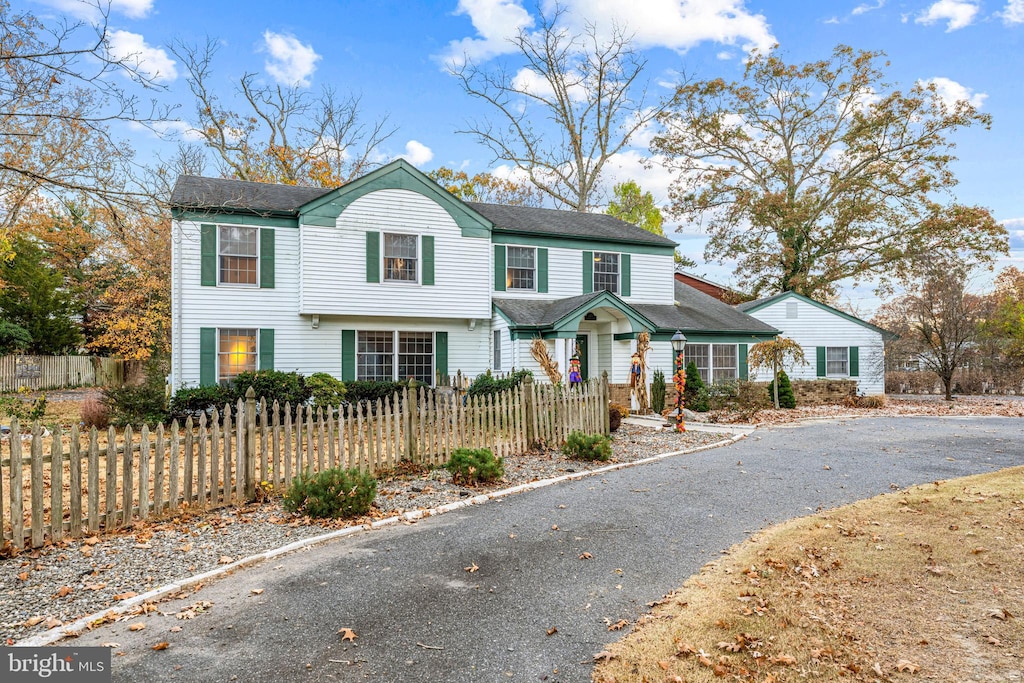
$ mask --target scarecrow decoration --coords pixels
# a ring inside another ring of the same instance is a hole
[[[575,352],[569,361],[569,382],[570,388],[578,387],[582,384],[581,365],[581,360],[579,356],[578,346]]]
[[[639,413],[644,414],[650,410],[649,398],[647,388],[647,375],[646,356],[650,346],[650,335],[645,331],[638,335],[636,351],[632,354],[629,378],[629,382],[631,390],[631,396],[635,399]]]

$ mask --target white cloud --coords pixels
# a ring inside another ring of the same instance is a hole
[[[755,48],[765,51],[776,42],[765,17],[748,11],[743,0],[597,0],[563,0],[561,5],[565,10],[564,23],[574,31],[582,31],[587,23],[595,24],[599,32],[607,32],[617,25],[633,34],[633,43],[637,48],[664,47],[683,52],[703,42],[740,46],[745,52]],[[469,15],[479,37],[452,41],[441,58],[459,63],[464,55],[481,62],[497,55],[512,53],[516,49],[507,41],[521,28],[529,28],[535,21],[524,7],[524,0],[460,0],[456,13]],[[545,0],[544,7],[549,11],[553,4],[550,0]]]
[[[832,16],[831,18],[825,19],[823,23],[828,24],[839,24],[840,20],[836,16]]]
[[[947,21],[947,33],[966,27],[973,22],[980,9],[976,3],[965,0],[938,0],[929,7],[914,20],[918,23],[928,25],[941,21]]]
[[[720,60],[727,60],[732,59],[733,53],[729,51],[725,50],[726,51],[721,51],[716,54],[716,58]]]
[[[936,77],[918,82],[925,86],[933,84],[938,95],[947,107],[953,107],[957,101],[964,100],[976,108],[981,108],[984,102],[988,97],[986,93],[975,93],[972,89],[946,77]]]
[[[81,0],[39,0],[44,4],[80,19],[95,22],[101,20],[102,16],[97,7],[94,3]],[[117,13],[133,19],[140,19],[146,17],[152,9],[154,0],[111,0],[109,4],[111,13]]]
[[[268,30],[263,33],[264,44],[263,48],[270,56],[265,62],[265,70],[280,85],[309,87],[311,77],[316,68],[317,62],[323,57],[316,53],[311,44],[304,45],[294,36]]]
[[[121,30],[111,31],[108,37],[108,53],[113,59],[120,60],[135,68],[142,74],[157,82],[171,82],[177,78],[176,63],[163,48],[148,45],[142,35]]]
[[[403,158],[411,164],[418,167],[427,163],[433,159],[434,155],[433,151],[425,145],[415,140],[409,140],[405,146],[405,153],[397,156],[397,158]]]
[[[851,14],[855,16],[867,13],[868,12],[882,8],[885,4],[886,0],[877,0],[875,4],[868,4],[866,3],[859,5],[852,10]]]
[[[1003,12],[1000,13],[1004,24],[1008,25],[1015,24],[1024,23],[1024,0],[1008,0]]]
[[[1019,249],[1024,248],[1024,217],[1019,218],[1013,218],[1004,220],[999,222],[1008,230],[1010,249]]]

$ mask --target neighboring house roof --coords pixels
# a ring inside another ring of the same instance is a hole
[[[787,291],[752,301],[739,304],[734,307],[740,311],[750,314],[778,302],[788,299],[796,299],[832,313],[849,321],[881,334],[885,339],[896,339],[898,335],[823,303],[791,291]]]
[[[724,285],[719,284],[680,269],[677,266],[674,276],[676,280],[697,289],[718,299],[727,303],[741,301],[750,297],[736,290]]]
[[[462,202],[403,160],[397,160],[337,188],[318,188],[183,175],[178,178],[170,199],[171,208],[212,213],[242,213],[269,216],[304,216],[303,220],[316,218],[306,213],[320,214],[329,219],[332,209],[322,204],[334,204],[334,215],[362,193],[386,187],[401,187],[431,194],[461,208],[447,207],[460,225],[473,222],[473,217],[493,223],[493,229],[498,232],[555,237],[587,239],[673,248],[677,246],[673,240],[649,232],[609,215],[474,202]]]
[[[713,297],[678,281],[674,281],[675,294],[675,306],[664,306],[645,304],[635,304],[639,311],[649,311],[651,316],[658,316],[664,327],[686,331],[709,330],[774,335],[779,331],[764,322],[743,313]]]
[[[656,235],[641,228],[609,215],[520,206],[492,204],[477,202],[464,203],[490,220],[497,231],[550,236],[571,237],[633,243],[641,243],[675,248],[677,244],[667,237]]]

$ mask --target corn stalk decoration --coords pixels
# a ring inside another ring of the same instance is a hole
[[[637,341],[637,349],[631,362],[631,373],[630,378],[631,392],[637,403],[639,412],[644,414],[650,411],[650,402],[647,387],[647,371],[646,356],[650,348],[650,336],[646,331],[639,333]]]
[[[551,359],[547,349],[547,345],[543,339],[539,338],[535,338],[531,345],[531,354],[545,372],[549,380],[553,384],[559,384],[562,380],[562,375],[558,368],[558,363]]]

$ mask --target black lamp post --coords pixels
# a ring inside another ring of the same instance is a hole
[[[684,404],[683,395],[685,388],[685,376],[684,353],[686,341],[686,337],[678,328],[671,338],[671,343],[674,354],[674,383],[676,391],[676,429],[681,432],[685,431],[685,427],[683,419],[683,412]]]

